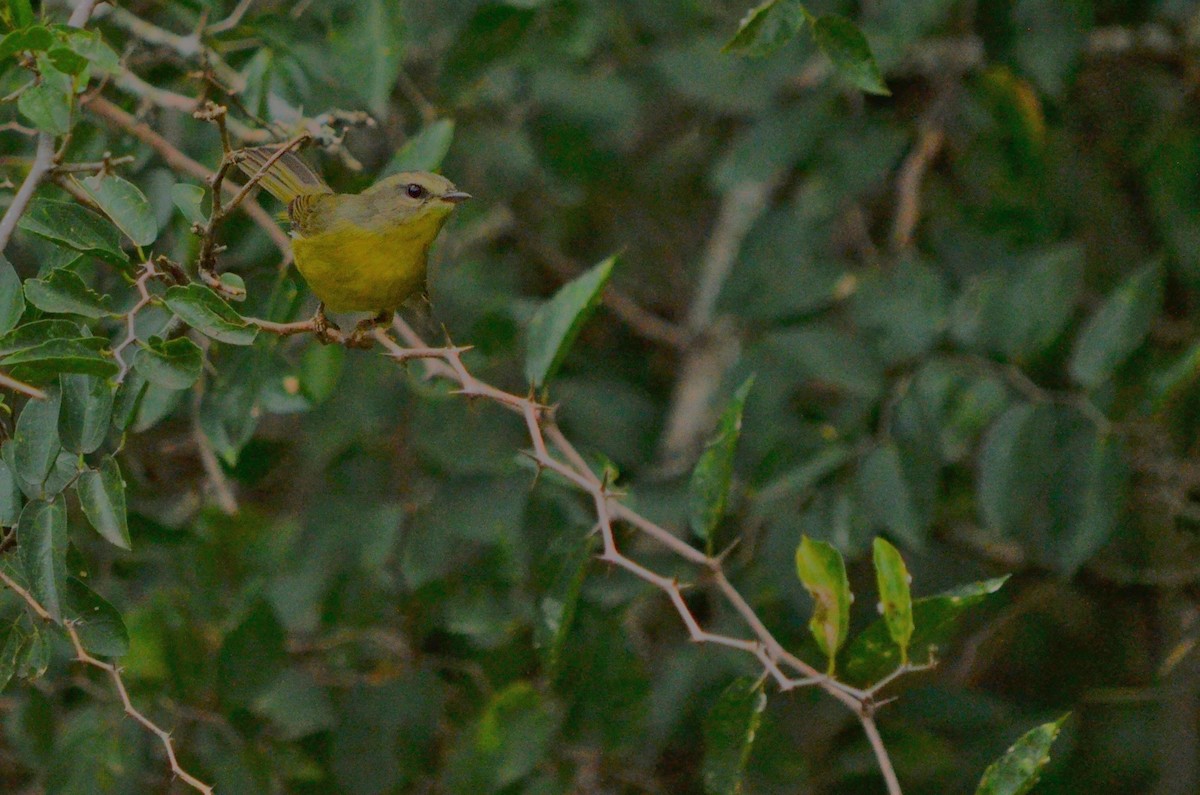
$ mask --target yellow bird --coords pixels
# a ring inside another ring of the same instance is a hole
[[[286,217],[291,222],[294,262],[320,302],[314,321],[319,337],[325,338],[330,324],[324,312],[370,311],[375,318],[360,323],[351,341],[359,339],[376,324],[390,322],[393,311],[424,288],[429,249],[456,205],[470,198],[445,177],[427,172],[403,172],[385,178],[359,194],[337,194],[298,156],[288,151],[272,163],[258,183],[287,206]],[[278,151],[274,147],[245,148],[238,166],[249,175],[257,174]]]

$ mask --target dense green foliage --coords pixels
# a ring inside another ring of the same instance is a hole
[[[133,705],[172,733],[182,768],[224,793],[884,792],[879,764],[854,713],[816,686],[781,692],[752,653],[695,642],[662,589],[601,561],[593,499],[533,462],[524,418],[379,354],[275,333],[253,321],[302,321],[314,306],[267,214],[216,213],[203,173],[218,170],[226,151],[210,100],[226,107],[231,146],[314,136],[306,154],[339,190],[354,191],[395,170],[436,167],[476,197],[450,223],[434,256],[427,302],[407,314],[428,342],[474,346],[462,360],[487,383],[554,402],[559,427],[622,502],[713,556],[773,635],[810,665],[865,689],[905,665],[938,664],[888,682],[877,723],[905,793],[1027,792],[1100,793],[1197,791],[1195,617],[1200,341],[1200,131],[1195,88],[1198,11],[1174,0],[877,0],[873,2],[558,0],[130,0],[68,28],[72,3],[0,0],[1,164],[15,189],[59,148],[0,261],[0,528],[4,590],[0,606],[0,678],[5,679],[0,790],[66,793],[181,791],[156,738],[123,714],[107,673],[75,663],[69,631],[92,656],[118,660]],[[616,526],[622,552],[684,588],[687,609],[707,629],[742,639],[747,629],[705,572],[623,522]],[[206,283],[196,267],[211,261],[222,275]]]

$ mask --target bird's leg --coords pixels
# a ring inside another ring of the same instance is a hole
[[[374,344],[370,334],[378,327],[390,325],[394,315],[393,310],[383,310],[373,317],[358,323],[346,342],[347,347],[370,348]]]
[[[318,307],[311,321],[315,335],[322,344],[327,344],[340,341],[339,327],[327,318],[325,312],[325,306],[324,302],[319,302]]]

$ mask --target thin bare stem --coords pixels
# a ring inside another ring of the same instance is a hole
[[[0,388],[8,389],[19,392],[35,399],[45,399],[46,395],[42,390],[13,378],[6,374],[0,372]]]
[[[220,167],[209,180],[212,190],[212,209],[207,223],[201,235],[202,240],[200,253],[198,257],[198,269],[202,278],[211,286],[218,287],[219,281],[215,275],[217,246],[216,241],[216,228],[228,217],[231,212],[241,206],[251,192],[279,159],[308,140],[310,136],[306,133],[296,136],[276,149],[256,172],[235,192],[227,205],[222,205],[221,194],[225,176],[236,163],[237,153],[230,149],[231,145],[225,124],[225,108],[211,105],[197,112],[198,117],[210,119],[219,127],[225,153]]]
[[[172,773],[197,791],[209,795],[213,793],[213,788],[188,772],[179,764],[171,735],[135,707],[130,698],[119,668],[112,663],[96,658],[87,652],[73,622],[67,621],[61,625],[66,632],[79,662],[107,673],[127,715],[156,736],[164,747]],[[37,617],[47,622],[54,622],[54,618],[44,606],[27,590],[6,573],[0,570],[0,582],[20,597]]]
[[[551,411],[533,400],[489,386],[470,374],[462,361],[463,347],[434,348],[427,345],[402,321],[396,318],[392,327],[405,346],[382,329],[375,329],[373,337],[394,360],[405,362],[420,358],[425,364],[427,376],[449,379],[459,384],[461,394],[486,398],[522,415],[533,449],[529,454],[540,470],[552,471],[591,497],[603,546],[600,560],[627,571],[666,594],[693,641],[739,650],[753,655],[762,664],[764,672],[784,690],[816,685],[853,711],[861,721],[891,795],[900,795],[900,785],[874,722],[874,691],[866,691],[838,682],[788,651],[776,638],[725,574],[722,560],[695,549],[669,531],[631,509],[612,492],[605,478],[598,477],[553,421]],[[704,571],[747,626],[750,638],[716,633],[705,629],[688,606],[679,581],[656,572],[621,552],[614,529],[614,521],[625,522]],[[799,676],[788,675],[788,668]]]
[[[123,382],[130,369],[130,365],[124,357],[125,350],[136,341],[136,315],[154,299],[149,292],[147,284],[150,280],[161,276],[152,262],[147,262],[142,265],[141,272],[135,281],[135,285],[140,297],[133,307],[125,314],[126,330],[126,337],[113,348],[113,356],[120,366],[115,380],[118,384]]]
[[[38,135],[36,152],[34,161],[29,172],[0,221],[0,252],[5,250],[20,218],[24,213],[36,190],[53,168],[55,155],[55,138],[52,134],[43,132]],[[70,28],[81,28],[86,24],[91,15],[97,0],[81,0],[74,7],[67,23]]]
[[[174,170],[207,182],[214,176],[214,172],[185,154],[146,124],[102,97],[94,95],[84,101],[86,109],[111,124],[129,133],[150,147]],[[287,235],[271,215],[255,202],[241,204],[242,209],[265,231],[279,250],[287,257],[291,256],[290,242]],[[236,195],[239,187],[225,183],[223,192],[230,196]]]
[[[889,795],[902,795],[902,789],[886,748],[876,725],[873,714],[867,713],[860,713],[859,718],[885,781]]]
[[[224,32],[236,27],[254,2],[254,0],[241,0],[231,13],[225,19],[209,25],[205,28],[205,32],[214,34]]]
[[[36,190],[52,169],[55,149],[54,137],[47,133],[40,133],[38,137],[35,158],[27,175],[0,221],[0,252],[5,249],[21,217],[24,213]]]
[[[916,143],[904,161],[897,176],[897,206],[889,244],[894,252],[903,251],[912,245],[914,231],[920,218],[920,193],[925,174],[941,149],[944,139],[944,133],[940,128],[926,123],[920,129]]]

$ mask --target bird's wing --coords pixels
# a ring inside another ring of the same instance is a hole
[[[334,193],[309,193],[295,196],[288,204],[287,217],[296,233],[302,236],[309,236],[326,230],[334,220],[333,215],[335,208]]]
[[[271,162],[279,147],[264,146],[244,149],[238,163],[242,171],[251,176],[257,175],[266,166],[266,170],[259,179],[259,184],[278,199],[289,206],[297,197],[332,193],[332,189],[296,154],[288,151]]]

